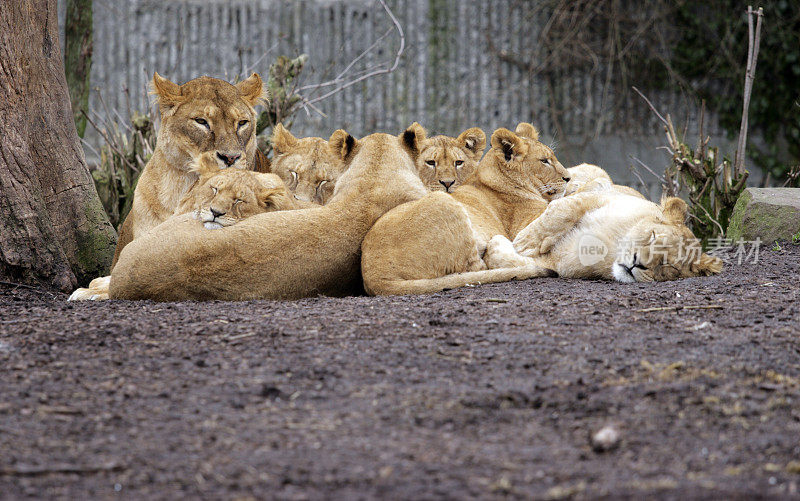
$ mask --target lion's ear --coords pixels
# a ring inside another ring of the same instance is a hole
[[[329,140],[329,149],[334,156],[347,164],[351,158],[357,144],[357,140],[343,129],[339,129],[332,134]]]
[[[477,127],[473,127],[461,133],[457,138],[457,142],[465,148],[469,153],[470,157],[475,160],[479,160],[486,145],[486,136],[483,130]]]
[[[505,128],[498,128],[493,134],[491,138],[491,147],[502,151],[506,162],[511,162],[515,157],[527,155],[528,146],[522,139],[513,132]]]
[[[253,73],[250,77],[236,84],[242,98],[251,106],[255,106],[258,104],[263,104],[267,101],[268,96],[264,88],[262,79],[258,73]]]
[[[274,150],[276,154],[281,154],[286,152],[297,145],[298,139],[293,135],[280,123],[277,123],[273,129],[272,140]]]
[[[416,159],[422,149],[422,143],[427,139],[427,134],[424,128],[418,123],[414,122],[400,135],[401,143],[415,161]]]
[[[271,162],[267,156],[258,148],[256,150],[253,168],[252,171],[259,173],[271,173]]]
[[[663,209],[664,219],[668,222],[676,225],[685,224],[688,213],[688,208],[686,202],[679,198],[675,197],[670,197],[663,200],[661,205]]]
[[[708,276],[719,273],[722,269],[722,260],[717,257],[713,257],[702,253],[699,259],[691,264],[691,271],[701,276]]]
[[[205,152],[198,156],[192,163],[190,167],[190,171],[197,173],[201,178],[205,177],[209,177],[216,174],[221,170],[215,156],[215,152]]]
[[[282,202],[286,195],[286,190],[282,187],[276,187],[270,188],[264,187],[257,193],[258,200],[261,205],[266,208],[272,208],[276,210],[281,210],[285,209]]]
[[[159,104],[162,110],[166,110],[182,102],[184,98],[181,93],[181,87],[177,84],[163,77],[156,72],[155,72],[151,83],[152,87],[151,93],[157,95]]]
[[[515,130],[516,134],[523,137],[539,141],[539,135],[538,130],[531,124],[526,122],[522,122],[517,125]]]

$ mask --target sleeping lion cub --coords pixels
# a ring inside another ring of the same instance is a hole
[[[308,207],[312,204],[304,204],[290,196],[282,180],[276,174],[265,174],[236,169],[219,169],[213,155],[207,153],[202,155],[195,163],[192,170],[200,175],[198,181],[180,202],[175,215],[193,213],[196,219],[202,221],[206,229],[217,229],[230,226],[253,215],[276,210],[290,210]]]
[[[496,237],[489,243],[485,259],[493,266],[512,266],[537,265],[554,270],[560,277],[615,280],[621,282],[650,282],[716,274],[722,270],[721,259],[702,254],[700,243],[685,224],[687,204],[679,198],[667,198],[661,205],[636,197],[609,190],[608,191],[579,193],[551,202],[546,211],[517,235],[512,244],[508,239]]]
[[[198,181],[180,201],[173,217],[191,213],[195,219],[200,220],[206,229],[217,229],[233,225],[249,217],[265,212],[303,208],[314,205],[302,203],[290,196],[282,180],[276,174],[266,174],[231,168],[219,169],[214,153],[204,153],[190,167],[190,171],[199,175]],[[108,299],[108,292],[110,276],[94,279],[87,288],[79,288],[72,293],[68,300],[97,300]],[[243,161],[242,169],[246,168]]]
[[[463,132],[456,138],[441,135],[428,138],[424,141],[423,148],[415,163],[421,180],[430,191],[440,191],[451,192],[463,183],[475,170],[481,158],[486,145],[486,135],[480,128],[474,127]]]
[[[336,183],[344,170],[343,162],[332,153],[327,140],[317,137],[297,138],[279,123],[274,128],[272,137],[274,154],[270,171],[278,175],[291,191],[295,199],[302,202],[311,202],[318,205],[323,205],[327,203],[333,194]]]

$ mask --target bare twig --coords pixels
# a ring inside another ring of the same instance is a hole
[[[24,288],[37,291],[43,291],[43,289],[37,287],[19,283],[4,281],[0,281],[0,284],[9,286],[18,287]]]
[[[358,77],[344,83],[336,82],[342,78],[341,73],[337,78],[330,82],[321,83],[315,88],[319,88],[336,84],[335,88],[319,96],[309,99],[304,100],[306,105],[310,106],[363,81],[379,75],[392,73],[398,66],[405,49],[405,35],[402,27],[399,21],[384,0],[378,0],[390,18],[398,34],[400,41],[400,45],[391,66],[372,70],[365,73]],[[362,54],[355,59],[359,59],[364,55]],[[353,67],[351,63],[348,67]]]
[[[664,124],[666,126],[668,126],[668,122],[658,111],[652,103],[637,87],[633,86],[632,89],[642,97],[646,102],[650,108],[656,115]]]
[[[641,312],[645,313],[647,312],[670,311],[679,311],[684,309],[688,310],[701,309],[723,309],[723,306],[719,305],[690,305],[686,306],[675,306],[657,307],[634,310],[637,312]]]
[[[725,230],[717,220],[711,216],[711,215],[701,203],[696,203],[693,205],[700,207],[706,215],[710,221],[714,223],[718,228],[720,232],[719,234],[720,236],[724,236],[725,234]],[[709,178],[710,181],[713,178]]]
[[[753,82],[754,80],[761,35],[761,26],[763,15],[763,9],[760,7],[756,13],[751,6],[748,6],[747,14],[748,16],[748,55],[744,88],[744,95],[743,110],[736,154],[734,162],[734,172],[737,177],[743,175],[745,170],[745,163],[744,159],[748,129],[748,121],[749,107]],[[753,17],[754,13],[757,17],[755,32],[753,26]]]
[[[632,156],[629,157],[636,162],[642,167],[654,176],[660,181],[665,184],[667,183],[667,180],[662,176],[658,174],[648,166],[636,157]]]
[[[96,473],[110,471],[117,471],[124,470],[127,466],[114,462],[94,465],[82,465],[58,464],[41,466],[29,465],[18,465],[7,467],[0,467],[0,476],[39,476],[53,474],[77,474]]]
[[[635,175],[639,182],[641,187],[642,191],[646,192],[650,190],[647,189],[647,185],[639,173],[637,169],[636,169],[632,166],[630,166],[630,168],[631,172]]]

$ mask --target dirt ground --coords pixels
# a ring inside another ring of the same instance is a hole
[[[197,303],[107,302],[68,303],[64,294],[0,285],[0,498],[257,499],[619,498],[800,497],[800,247],[785,244],[779,253],[762,246],[758,264],[728,265],[720,276],[649,285],[548,279],[475,287],[419,297],[316,298],[292,302]],[[590,436],[607,425],[620,434],[608,451],[594,451]]]

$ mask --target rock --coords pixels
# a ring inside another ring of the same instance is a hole
[[[595,452],[603,452],[611,450],[617,447],[620,441],[621,435],[618,429],[612,425],[606,425],[594,434],[591,438],[591,443],[592,447]]]
[[[759,238],[766,244],[778,240],[792,241],[792,236],[800,232],[800,188],[747,188],[740,196],[733,210],[727,231],[727,237],[735,241],[742,239],[746,241],[753,241]]]

